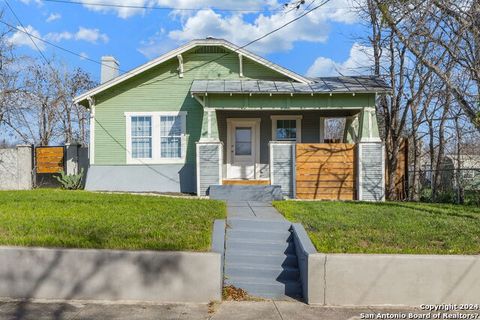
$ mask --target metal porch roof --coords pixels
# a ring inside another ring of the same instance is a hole
[[[301,83],[289,81],[244,80],[194,80],[190,90],[192,94],[217,93],[239,93],[248,94],[253,93],[262,94],[288,94],[292,93],[301,94],[326,93],[386,93],[391,91],[391,88],[387,85],[385,81],[377,77],[359,76],[354,76],[350,77],[332,77],[312,78],[313,83]]]

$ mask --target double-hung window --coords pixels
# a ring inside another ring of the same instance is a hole
[[[301,125],[302,115],[271,115],[272,123],[272,140],[277,141],[288,141],[301,142]]]
[[[126,119],[126,131],[127,148],[126,152],[127,164],[181,163],[185,162],[186,122],[186,112],[142,112],[138,113],[130,112],[125,113]]]
[[[182,157],[182,117],[178,115],[177,116],[171,115],[166,116],[160,116],[160,137],[161,149],[160,147],[161,158],[169,158],[173,159]]]
[[[152,116],[131,116],[131,148],[132,158],[139,159],[145,159],[152,158]]]

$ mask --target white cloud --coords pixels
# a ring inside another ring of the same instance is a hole
[[[217,8],[235,10],[257,10],[267,8],[278,8],[280,5],[277,0],[257,1],[259,0],[224,0],[219,2],[218,0],[125,0],[120,3],[127,7],[113,7],[93,5],[89,5],[90,0],[81,0],[84,4],[84,6],[90,10],[105,13],[113,12],[120,18],[127,18],[139,14],[145,14],[146,10],[141,8],[132,8],[127,6],[140,7],[158,6],[162,7],[186,9],[200,9],[213,7]],[[119,3],[118,0],[98,0],[94,3],[109,5],[115,5]],[[188,14],[192,11],[182,11],[182,14]]]
[[[28,4],[33,3],[38,4],[36,5],[40,5],[42,4],[41,0],[20,0],[20,2],[21,2],[28,5]]]
[[[99,41],[106,43],[110,40],[109,39],[108,37],[105,33],[101,33],[98,29],[91,29],[82,27],[81,26],[75,35],[75,39],[78,40],[83,40],[92,43],[96,43]]]
[[[222,12],[217,12],[211,9],[207,9],[191,13],[186,16],[182,16],[182,28],[170,31],[166,36],[177,44],[186,42],[193,39],[200,39],[209,36],[226,39],[240,46],[244,45],[255,39],[259,38],[269,32],[281,27],[288,22],[304,13],[304,9],[276,12],[272,14],[259,13],[252,19],[251,15],[246,15],[240,12],[226,14]],[[338,0],[316,10],[263,39],[249,46],[250,50],[263,54],[281,51],[287,51],[293,48],[295,42],[299,41],[318,42],[327,42],[330,31],[329,23],[333,22],[346,23],[355,23],[358,18],[357,14],[351,9],[350,0]],[[166,39],[156,35],[141,45],[139,50],[149,58],[164,52],[161,43]],[[206,3],[211,0],[204,0],[201,2]],[[155,48],[160,49],[155,52]]]
[[[46,21],[47,23],[52,22],[56,20],[59,20],[61,18],[61,14],[57,13],[52,13],[47,17]]]
[[[318,57],[307,72],[307,76],[316,77],[324,76],[355,75],[368,74],[371,72],[373,64],[373,48],[356,43],[354,43],[351,48],[348,59],[342,62],[337,62],[329,58],[323,57]]]
[[[83,52],[82,52],[78,55],[82,56],[79,58],[82,60],[88,59],[89,57],[89,56],[87,53]]]
[[[34,28],[30,24],[24,28],[21,26],[17,26],[17,30],[12,36],[7,39],[12,44],[18,46],[27,46],[33,49],[37,49],[32,41],[32,40],[27,33],[31,35],[36,44],[41,51],[45,48],[45,44],[41,41],[35,38],[41,38],[41,34]],[[23,32],[19,30],[25,31]]]
[[[55,32],[49,33],[45,35],[45,39],[54,42],[60,42],[64,40],[70,40],[73,38],[73,34],[69,32],[65,31],[63,32]]]
[[[64,40],[69,40],[76,39],[74,40],[84,41],[92,43],[96,43],[99,41],[106,43],[110,40],[106,34],[100,32],[99,29],[91,29],[83,27],[79,27],[78,31],[76,33],[72,33],[67,31],[59,32],[55,32],[49,33],[45,35],[45,39],[54,42],[60,42]]]

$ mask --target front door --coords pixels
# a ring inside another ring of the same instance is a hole
[[[256,170],[259,157],[259,119],[228,119],[228,140],[227,179],[256,179]]]

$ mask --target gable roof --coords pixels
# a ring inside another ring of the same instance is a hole
[[[237,46],[230,42],[223,39],[218,39],[209,38],[203,39],[193,40],[184,45],[165,54],[138,67],[96,87],[72,99],[74,103],[79,103],[108,89],[148,70],[181,54],[198,46],[220,46],[242,55],[245,57],[250,59],[284,75],[293,80],[302,83],[309,83],[313,82],[312,80],[265,59],[249,51]]]

